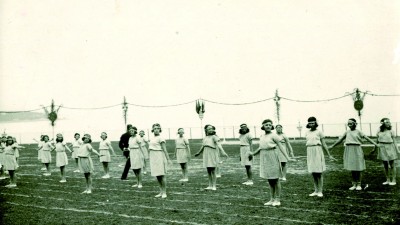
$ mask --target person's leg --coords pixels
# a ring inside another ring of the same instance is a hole
[[[282,174],[282,180],[286,181],[284,180],[286,180],[286,176],[287,172],[286,162],[281,162]]]
[[[13,170],[8,170],[10,178],[10,185],[12,185],[16,186],[15,173],[15,171]]]
[[[323,187],[323,175],[322,173],[318,173],[318,196],[321,197],[322,197]]]
[[[216,172],[216,168],[211,168],[211,184],[212,190],[216,190],[216,183],[217,177]]]
[[[91,174],[87,173],[84,173],[86,184],[86,188],[84,192],[81,193],[87,193],[89,189],[89,175]]]
[[[389,169],[389,165],[388,161],[382,161],[384,166],[384,175],[385,173],[386,181],[382,184],[385,185],[389,184],[390,180]]]
[[[270,190],[270,201],[269,201],[263,205],[273,205],[275,198],[274,183],[275,183],[274,179],[268,179],[268,182]]]
[[[134,185],[135,187],[138,186],[136,187],[141,188],[142,186],[142,176],[141,169],[135,169],[133,170],[135,175],[137,179],[137,185]]]
[[[246,172],[248,181],[247,183],[249,184],[253,184],[252,178],[252,174],[251,165],[246,165],[245,168],[246,168]]]
[[[388,184],[393,185],[397,184],[396,183],[396,169],[395,165],[394,160],[390,160],[392,161],[389,161],[389,169],[391,177],[391,180],[389,175],[389,179],[392,181]]]
[[[73,172],[80,172],[79,169],[79,167],[78,158],[75,158],[75,160],[76,170]]]
[[[314,192],[309,195],[310,196],[316,196],[318,192],[318,177],[317,173],[312,173],[313,181],[314,188]]]
[[[87,193],[89,194],[92,193],[92,180],[91,173],[88,173],[88,189]]]
[[[122,181],[123,180],[127,179],[128,173],[130,169],[131,166],[130,159],[129,157],[126,157],[127,159],[124,169],[123,173],[121,177]]]
[[[60,169],[61,174],[61,178],[60,182],[62,182],[66,180],[65,175],[65,166],[61,166]]]
[[[50,163],[45,163],[46,171],[46,172],[48,175],[51,174],[49,166]]]

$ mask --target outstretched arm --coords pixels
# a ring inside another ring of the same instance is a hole
[[[321,138],[321,142],[322,146],[326,151],[330,160],[336,161],[336,159],[331,155],[328,147],[327,146],[324,138]]]

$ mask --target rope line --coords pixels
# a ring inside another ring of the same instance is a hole
[[[259,100],[250,102],[237,103],[233,103],[219,102],[211,100],[205,99],[200,99],[206,102],[222,105],[246,105],[259,103],[271,100],[274,100],[278,97],[276,96],[273,97]],[[289,101],[298,102],[324,102],[336,100],[350,96],[356,92],[351,92],[353,93],[348,93],[342,96],[333,98],[326,99],[312,100],[307,100],[293,99],[285,97],[277,96],[282,99]],[[158,108],[173,107],[185,105],[193,103],[198,99],[182,103],[165,105],[142,105],[131,103],[125,103],[128,105],[137,107]],[[75,110],[94,110],[111,108],[124,105],[124,103],[120,103],[114,105],[99,107],[90,107],[86,108],[82,107],[70,107],[62,105],[54,105],[61,108]],[[366,95],[385,97],[396,97],[400,96],[399,94],[375,94],[368,92],[360,92]],[[36,111],[43,110],[43,107],[39,108],[27,110],[17,111],[0,111],[0,113],[19,113],[32,112]],[[45,106],[46,108],[50,106]]]

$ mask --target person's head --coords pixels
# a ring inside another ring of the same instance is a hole
[[[92,142],[91,137],[91,135],[89,134],[84,134],[82,138],[82,141],[85,143],[91,143]]]
[[[102,132],[101,135],[101,139],[105,140],[106,138],[107,140],[107,133],[106,132]]]
[[[239,134],[246,134],[250,132],[249,127],[248,129],[247,124],[242,124],[240,125]]]
[[[315,130],[318,126],[317,119],[314,117],[309,117],[307,121],[308,121],[306,128],[310,128],[311,130]]]
[[[43,135],[43,140],[44,142],[48,142],[49,140],[49,136],[47,135]]]
[[[215,130],[217,129],[212,125],[208,124],[206,126],[205,124],[204,131],[206,136],[214,135],[216,134]]]
[[[283,133],[283,129],[282,125],[278,124],[275,126],[276,131],[278,134],[282,134]]]
[[[77,140],[81,139],[80,138],[80,134],[79,133],[75,133],[74,138]]]
[[[132,124],[128,124],[127,127],[127,132],[129,132],[129,129],[134,126]]]
[[[2,135],[1,140],[1,142],[7,142],[7,136]]]
[[[46,135],[41,135],[40,137],[40,141],[44,141],[44,136]]]
[[[8,146],[14,144],[14,141],[12,136],[7,136],[6,141],[7,139],[6,144]]]
[[[274,130],[274,128],[272,120],[269,119],[265,119],[262,123],[261,129],[265,131],[267,133],[272,132],[270,131]]]
[[[382,118],[380,121],[381,125],[380,127],[380,131],[382,132],[386,130],[391,130],[392,126],[391,127],[391,123],[389,119],[390,118]]]
[[[357,126],[357,122],[354,118],[350,118],[349,120],[348,118],[348,124],[347,122],[348,127],[352,130],[355,130]]]
[[[183,128],[179,128],[177,131],[177,132],[180,137],[183,137],[184,131],[184,129]]]
[[[157,123],[156,123],[152,125],[152,128],[151,133],[152,131],[155,136],[156,136],[160,134],[162,132],[161,125]]]
[[[133,126],[131,126],[128,131],[131,136],[136,136],[137,132],[137,128]]]
[[[142,130],[140,130],[139,133],[140,137],[143,137],[145,134],[146,133]]]
[[[62,144],[63,140],[63,135],[60,133],[59,132],[56,136],[56,143],[57,143],[61,142]]]

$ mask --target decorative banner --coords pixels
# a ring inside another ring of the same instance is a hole
[[[52,100],[52,102],[50,106],[50,112],[48,111],[46,107],[42,106],[47,116],[47,117],[51,122],[52,127],[54,127],[55,123],[56,119],[57,121],[58,116],[57,114],[61,106],[61,104],[56,110],[55,107],[54,100]]]
[[[124,95],[124,100],[122,104],[123,114],[125,126],[126,128],[127,122],[127,117],[128,103],[127,104],[126,99]]]
[[[200,119],[202,120],[204,117],[205,109],[204,105],[205,105],[204,101],[200,99],[201,100],[196,100],[196,111],[199,116]]]
[[[277,122],[279,125],[280,121],[280,98],[278,94],[278,90],[277,88],[274,99],[276,106],[276,112]]]

